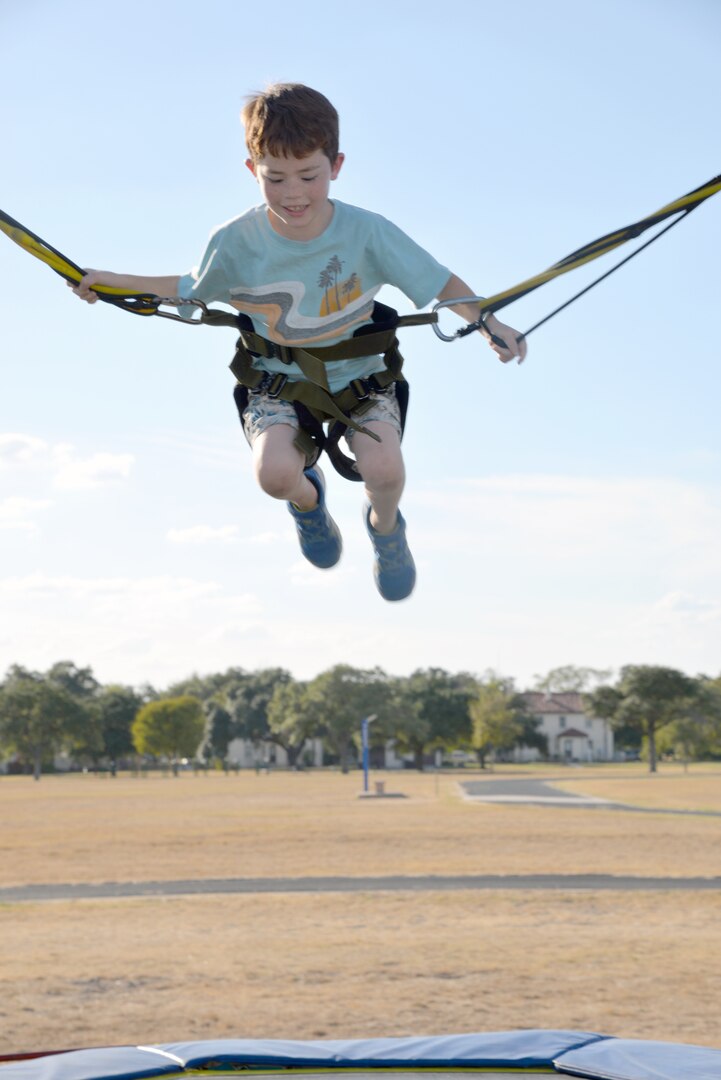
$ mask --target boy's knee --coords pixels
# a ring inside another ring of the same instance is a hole
[[[402,459],[379,457],[364,462],[361,470],[361,474],[366,485],[376,492],[394,491],[403,485],[405,481],[405,471]]]
[[[264,492],[274,498],[287,500],[295,491],[299,483],[302,470],[295,462],[279,460],[270,461],[262,459],[256,463],[256,478],[259,485]]]

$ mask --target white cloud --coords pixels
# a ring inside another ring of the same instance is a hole
[[[66,443],[51,444],[37,437],[18,433],[0,433],[0,471],[29,471],[46,475],[57,490],[82,490],[99,487],[127,479],[135,459],[133,454],[99,451],[83,456],[72,444]]]
[[[211,524],[217,504],[202,513],[201,523],[168,531],[166,521],[142,552],[107,556],[106,566],[140,566],[117,576],[84,577],[56,546],[43,563],[46,574],[20,572],[0,583],[0,609],[7,640],[0,642],[0,665],[18,661],[39,669],[55,661],[58,644],[78,662],[91,663],[100,678],[163,683],[195,671],[214,671],[236,663],[251,669],[279,662],[305,677],[341,660],[400,673],[429,665],[477,672],[493,667],[526,682],[538,673],[567,662],[617,669],[625,663],[661,663],[691,671],[717,672],[721,645],[721,561],[718,556],[721,504],[718,488],[672,478],[499,475],[410,489],[403,505],[420,577],[415,595],[401,605],[383,603],[372,581],[372,551],[354,505],[361,494],[354,485],[334,489],[332,504],[346,544],[340,566],[322,573],[301,558],[289,516],[258,495],[239,524]],[[31,520],[35,509],[5,506],[6,519]],[[142,574],[145,566],[180,566],[178,576]]]
[[[53,448],[52,455],[53,482],[55,487],[62,490],[81,490],[95,488],[127,479],[135,459],[133,455],[128,453],[120,454],[97,452],[85,458],[78,456],[73,447],[68,444],[59,444]]]
[[[17,433],[0,433],[0,468],[5,470],[30,464],[39,457],[46,454],[48,449],[48,444],[43,440],[33,436],[29,436]]]
[[[202,667],[208,670],[238,662],[238,642],[256,637],[252,630],[263,610],[258,598],[250,592],[232,592],[216,581],[183,577],[161,576],[139,578],[121,577],[84,577],[37,573],[0,579],[0,606],[5,634],[0,636],[0,669],[18,661],[42,669],[50,666],[61,654],[79,658],[95,667],[100,678],[135,682],[173,680]]]
[[[212,526],[203,524],[181,528],[172,528],[167,531],[166,536],[167,540],[173,544],[200,545],[211,543],[233,544],[241,542],[246,545],[264,547],[274,544],[278,539],[278,533],[267,531],[251,535],[245,535],[239,525]]]
[[[20,497],[10,497],[0,501],[0,529],[15,529],[29,532],[37,530],[37,523],[31,518],[34,514],[49,507],[52,503],[48,500],[32,499]]]
[[[692,618],[702,621],[714,621],[721,618],[721,600],[715,601],[700,598],[681,591],[676,591],[663,596],[654,606],[654,610],[661,616]]]
[[[721,492],[717,488],[664,477],[595,477],[524,474],[449,482],[444,488],[412,495],[412,499],[433,511],[427,540],[449,550],[499,557],[513,555],[541,559],[546,563],[593,566],[592,560],[633,562],[684,565],[687,573],[719,572],[718,539],[721,534]]]
[[[171,528],[166,534],[169,541],[176,544],[203,544],[211,542],[234,543],[238,541],[239,529],[237,525],[231,525],[216,527],[205,525],[198,525],[185,528]]]

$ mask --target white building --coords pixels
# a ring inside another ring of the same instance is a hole
[[[614,736],[609,721],[588,715],[584,711],[582,694],[574,692],[557,693],[529,692],[522,695],[527,713],[540,721],[539,730],[548,739],[548,754],[551,759],[567,761],[609,761],[614,759]],[[519,747],[514,752],[513,759],[517,761],[530,761],[539,759],[541,755],[535,748]]]
[[[229,766],[243,768],[264,768],[270,766],[287,767],[288,759],[285,750],[276,744],[266,743],[255,744],[249,740],[237,738],[229,741],[226,759]],[[323,765],[323,745],[320,737],[307,740],[298,763],[312,767],[319,767]]]

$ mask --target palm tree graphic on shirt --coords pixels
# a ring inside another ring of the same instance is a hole
[[[324,294],[320,310],[322,316],[339,311],[361,294],[361,284],[359,276],[354,272],[345,280],[341,280],[341,274],[343,267],[343,263],[337,255],[333,255],[329,260],[326,266],[319,274],[318,285],[324,290]]]

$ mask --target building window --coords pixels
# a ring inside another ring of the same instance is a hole
[[[587,730],[592,730],[593,725],[593,721],[592,718],[588,717],[586,719],[586,726]]]
[[[566,726],[566,717],[564,716],[559,716],[558,721],[559,719],[559,727],[562,728]]]

